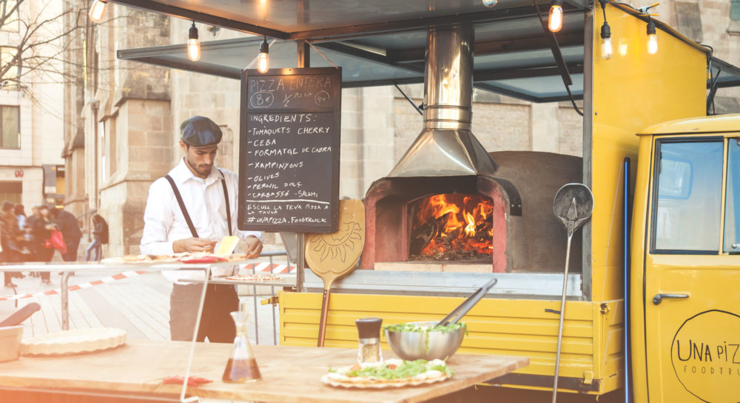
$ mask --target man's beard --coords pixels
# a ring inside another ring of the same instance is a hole
[[[195,162],[188,158],[186,158],[186,161],[190,167],[196,171],[198,173],[205,176],[206,175],[210,174],[211,168],[212,170],[212,165],[202,165],[204,164],[199,165],[195,163]]]

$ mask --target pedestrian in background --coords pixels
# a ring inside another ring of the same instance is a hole
[[[82,234],[76,218],[74,215],[62,209],[57,209],[55,208],[51,210],[51,214],[64,238],[64,242],[67,248],[67,252],[61,256],[65,262],[72,262],[77,261],[77,254]]]
[[[3,251],[0,258],[3,262],[14,263],[22,261],[22,256],[23,246],[25,239],[18,226],[17,219],[14,214],[14,207],[12,203],[4,201],[0,210],[0,225],[2,228],[2,235],[0,236]],[[7,287],[17,287],[12,282],[12,278],[16,277],[20,278],[24,276],[19,272],[4,272],[4,285]]]
[[[30,248],[29,244],[31,237],[28,228],[28,218],[26,215],[24,207],[22,204],[16,204],[14,208],[14,212],[17,219],[19,229],[23,235],[25,239],[22,243],[22,247],[23,251],[21,259],[22,263],[23,262],[27,261],[30,254]]]
[[[32,257],[37,255],[36,247],[36,243],[34,240],[33,231],[34,223],[40,218],[39,205],[34,205],[31,209],[31,215],[27,216],[24,230],[26,234],[27,242],[27,247],[30,253],[27,257],[26,261],[32,261],[35,259]],[[31,277],[39,277],[41,273],[34,271],[30,272]]]
[[[4,200],[0,214],[0,240],[2,248],[2,262],[21,262],[22,252],[22,248],[21,244],[25,239],[22,233],[18,227],[17,219],[14,213],[14,205],[10,202]],[[7,287],[16,287],[11,278],[22,276],[17,272],[10,272],[6,271],[4,274],[4,285]]]
[[[53,219],[47,206],[43,205],[39,207],[39,217],[33,221],[32,233],[34,238],[33,242],[36,253],[32,258],[35,261],[48,263],[52,260],[54,253],[54,247],[51,243],[51,230],[58,229]],[[50,277],[50,272],[40,272],[41,284],[51,284]]]
[[[90,261],[91,252],[93,253],[95,262],[100,261],[102,245],[108,243],[108,228],[107,223],[99,214],[94,214],[92,218],[93,228],[93,241],[86,250],[86,261]]]
[[[21,204],[16,204],[14,207],[14,213],[17,219],[19,229],[24,232],[25,232],[27,217],[24,208],[25,207]]]

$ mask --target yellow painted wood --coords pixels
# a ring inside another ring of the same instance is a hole
[[[468,353],[522,356],[530,358],[530,365],[519,373],[553,376],[559,317],[544,309],[558,309],[559,301],[495,299],[484,299],[463,319],[469,326],[469,333],[459,351]],[[618,377],[622,355],[622,301],[595,303],[583,301],[567,301],[560,374],[564,377],[583,378],[586,372],[608,377]],[[384,325],[423,320],[438,320],[462,302],[463,298],[422,297],[375,295],[334,294],[327,325],[326,346],[351,347],[356,346],[358,337],[354,320],[363,317],[382,317]],[[320,317],[321,294],[284,292],[280,294],[281,326],[281,344],[295,346],[311,346],[316,342]],[[382,333],[381,340],[384,349],[389,349]],[[601,394],[613,390],[602,387]],[[601,314],[603,303],[606,314]]]
[[[621,164],[626,156],[637,162],[638,138],[635,134],[650,126],[668,121],[705,115],[706,99],[706,53],[659,29],[657,33],[659,42],[659,50],[654,56],[647,53],[646,23],[612,5],[607,6],[606,10],[614,45],[614,56],[608,60],[601,59],[599,33],[604,20],[601,7],[597,1],[594,12],[594,55],[593,85],[592,186],[595,201],[592,219],[592,301],[620,300],[623,288],[622,262],[623,244],[622,188],[624,181]],[[626,52],[623,57],[620,52],[620,45],[625,45]]]

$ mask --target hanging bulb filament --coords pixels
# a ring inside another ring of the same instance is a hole
[[[558,32],[562,29],[563,21],[563,10],[562,8],[563,0],[553,0],[552,5],[549,12],[548,24],[550,31],[554,32]]]
[[[266,37],[261,45],[260,52],[257,63],[257,68],[260,73],[266,73],[269,69],[269,46],[266,41]]]
[[[601,54],[603,59],[607,60],[612,58],[613,54],[613,48],[611,36],[610,28],[609,24],[605,21],[601,29],[601,36],[602,40],[601,47]]]
[[[655,23],[651,19],[647,25],[648,43],[648,54],[656,54],[658,50],[658,41],[656,27]]]
[[[198,31],[195,25],[194,20],[189,32],[189,38],[187,42],[187,50],[188,58],[192,61],[198,61],[201,56],[201,51],[200,44],[198,38]]]

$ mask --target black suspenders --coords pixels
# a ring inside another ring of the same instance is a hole
[[[225,179],[223,172],[219,169],[219,173],[221,174],[223,190],[224,191],[224,195],[226,210],[229,235],[232,236],[231,218],[230,211],[230,207],[229,196]]]
[[[199,238],[197,231],[187,210],[181,195],[172,177],[168,173],[165,177],[170,184],[172,188],[182,213],[190,230],[193,237]],[[221,174],[221,178],[224,194],[227,218],[227,225],[230,237],[232,233],[229,196],[225,179],[223,173],[219,168],[219,173]]]

